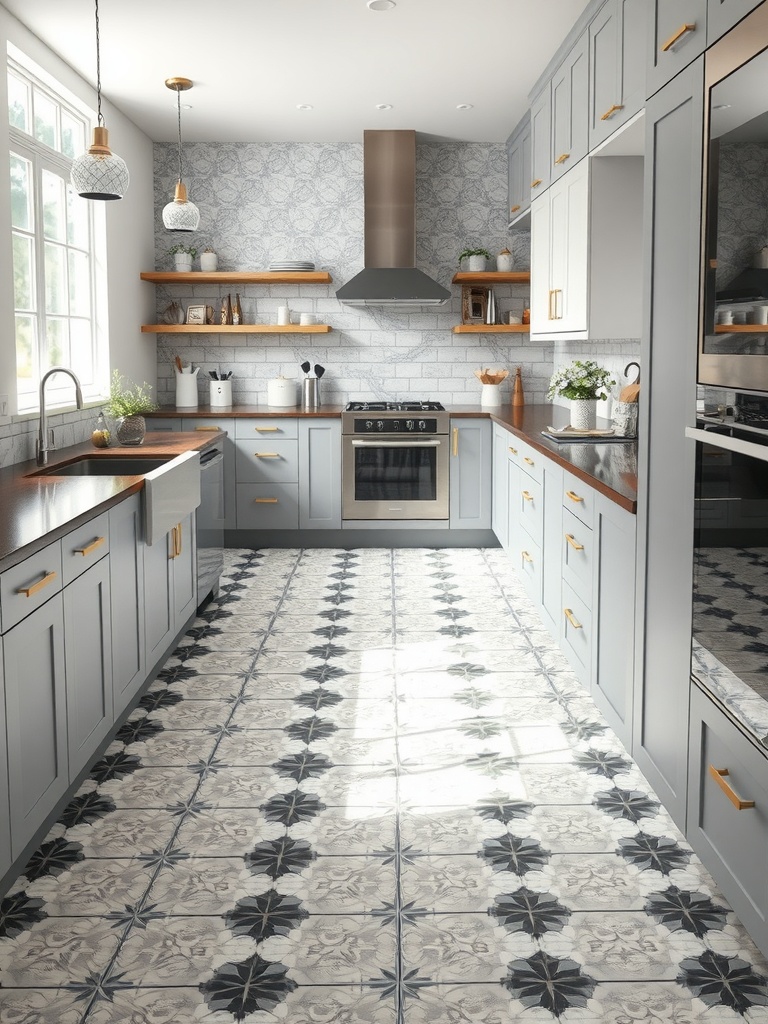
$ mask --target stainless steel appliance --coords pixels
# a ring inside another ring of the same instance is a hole
[[[197,567],[198,571],[197,592],[197,607],[211,594],[216,595],[219,588],[219,581],[223,568],[223,538],[224,504],[223,472],[224,456],[222,450],[215,447],[200,453],[200,491],[201,501],[197,511]]]
[[[342,415],[342,520],[447,520],[449,516],[449,415],[439,402],[352,402]]]

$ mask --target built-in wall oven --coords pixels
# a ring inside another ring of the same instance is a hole
[[[360,403],[349,403],[342,415],[342,517],[344,521],[397,520],[441,521],[449,518],[449,415],[439,402],[399,403]]]

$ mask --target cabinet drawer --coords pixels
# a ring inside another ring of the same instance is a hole
[[[541,483],[543,479],[544,461],[546,457],[540,454],[526,443],[513,438],[510,445],[517,450],[516,458],[520,467],[526,474],[537,482]]]
[[[563,473],[563,506],[577,517],[586,526],[592,530],[594,519],[594,499],[595,493],[588,485],[568,472]]]
[[[182,428],[181,423],[181,419],[177,417],[159,417],[145,416],[146,430],[152,431],[179,432]]]
[[[109,526],[109,514],[105,512],[68,535],[62,539],[62,570],[64,587],[70,583],[110,551]]]
[[[246,418],[238,417],[235,421],[235,437],[239,439],[251,438],[274,439],[294,439],[298,437],[298,419],[288,417],[284,418]]]
[[[227,432],[230,438],[234,433],[234,419],[222,417],[220,418],[183,418],[181,422],[181,429],[184,431],[197,432],[201,434],[210,433],[214,431],[219,430]]]
[[[298,529],[298,484],[279,484],[237,484],[237,529]]]
[[[713,702],[694,685],[691,691],[691,726],[689,796],[689,839],[705,865],[714,875],[725,896],[763,950],[768,947],[768,793],[768,759],[740,731]],[[736,800],[755,803],[738,810]]]
[[[272,482],[298,482],[298,440],[275,440],[271,438],[262,440],[258,439],[240,440],[236,441],[236,478],[238,483],[249,482],[257,483]]]
[[[524,473],[521,473],[517,503],[519,522],[527,533],[538,545],[542,545],[544,511],[543,488],[541,484]]]
[[[61,541],[56,541],[12,568],[0,574],[0,607],[2,615],[2,631],[6,632],[62,589],[62,570]]]
[[[567,583],[563,580],[562,595],[563,610],[562,615],[562,647],[577,675],[585,685],[589,685],[591,670],[592,628],[592,614],[586,604]]]
[[[513,556],[513,563],[519,572],[526,590],[531,598],[537,605],[541,603],[542,587],[542,556],[540,546],[529,537],[523,534],[520,538],[518,550],[511,552]]]
[[[563,509],[562,567],[563,577],[582,600],[591,608],[592,604],[592,591],[593,571],[595,559],[593,531],[587,527],[568,509]]]

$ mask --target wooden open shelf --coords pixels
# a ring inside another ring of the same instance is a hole
[[[156,272],[143,272],[139,275],[142,280],[157,284],[259,284],[263,285],[289,283],[320,284],[332,283],[331,273],[321,271],[303,272],[269,272],[265,271],[245,272],[231,272],[227,271],[205,272],[198,271],[184,272]]]
[[[307,325],[294,324],[284,325],[258,324],[223,325],[152,324],[141,326],[141,333],[162,334],[225,334],[229,333],[240,334],[317,334],[330,333],[333,327],[323,324]]]
[[[486,271],[484,272],[457,272],[451,281],[456,284],[475,285],[485,285],[492,286],[496,284],[530,284],[530,271],[510,272]]]
[[[452,332],[458,334],[465,334],[472,333],[476,334],[497,333],[507,333],[530,334],[530,324],[463,324],[452,327]]]
[[[719,334],[742,333],[753,333],[768,334],[768,325],[746,324],[715,324],[715,333]]]

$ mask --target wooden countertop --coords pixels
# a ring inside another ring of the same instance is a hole
[[[143,488],[143,477],[134,475],[58,477],[52,474],[35,476],[40,468],[33,460],[0,469],[0,501],[3,511],[0,521],[0,558],[4,570]],[[223,432],[201,434],[193,432],[167,434],[168,432],[148,432],[142,446],[97,449],[87,442],[50,453],[47,471],[59,464],[67,464],[82,456],[135,458],[139,457],[176,456],[192,450],[202,451],[224,436]]]
[[[148,418],[160,417],[205,418],[215,417],[224,418],[245,418],[262,417],[277,418],[284,417],[295,418],[299,417],[312,418],[338,418],[344,410],[342,406],[335,405],[323,406],[314,411],[305,411],[300,407],[272,407],[265,405],[234,405],[230,407],[215,407],[202,405],[196,408],[165,406],[148,414]]]

